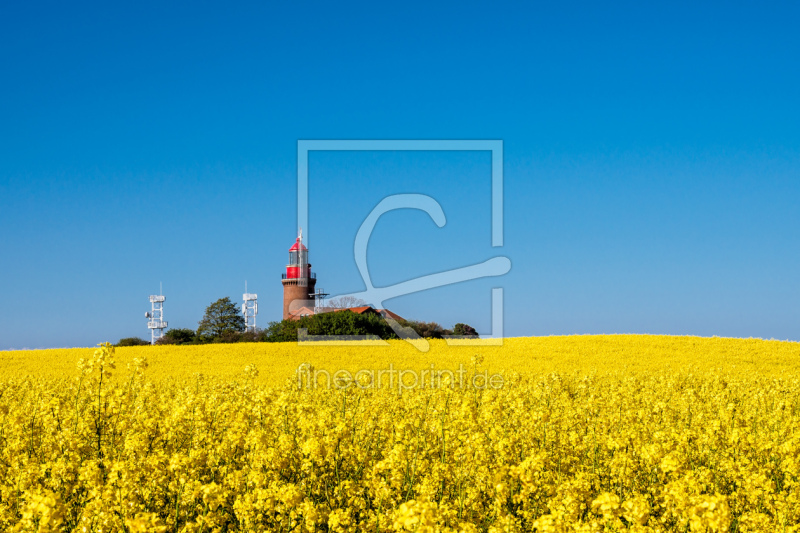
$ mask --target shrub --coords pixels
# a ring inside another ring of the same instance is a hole
[[[394,339],[399,338],[381,316],[372,313],[358,314],[348,310],[325,313],[303,317],[299,320],[284,320],[280,322],[272,322],[264,332],[259,340],[264,340],[268,342],[296,342],[298,338],[297,329],[302,328],[307,329],[309,335],[320,336],[337,336],[374,335],[384,339]]]
[[[451,334],[450,330],[445,330],[442,326],[435,322],[406,321],[400,325],[412,328],[420,337],[440,339],[445,335]]]
[[[121,347],[130,346],[134,346],[151,345],[150,341],[148,341],[138,337],[131,337],[125,338],[120,339],[118,343],[114,346]]]
[[[195,333],[193,330],[186,328],[175,328],[167,331],[162,338],[157,341],[156,344],[163,345],[175,345],[196,344],[196,339]]]

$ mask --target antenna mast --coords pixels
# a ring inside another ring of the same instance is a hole
[[[327,293],[321,287],[314,292],[308,295],[313,298],[315,303],[314,312],[316,314],[320,313],[325,312],[325,299],[330,295]]]
[[[256,332],[256,316],[258,312],[257,294],[247,292],[247,281],[245,281],[245,292],[243,295],[242,313],[245,319],[246,331],[251,332]]]
[[[161,294],[158,295],[150,295],[149,299],[151,303],[151,311],[145,313],[145,317],[148,319],[148,323],[147,327],[151,330],[151,345],[163,337],[164,331],[169,324],[163,320],[163,304],[166,297]],[[161,282],[160,284],[160,294],[162,291]]]

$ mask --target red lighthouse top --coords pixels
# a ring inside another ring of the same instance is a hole
[[[308,250],[306,246],[302,244],[302,231],[301,229],[296,241],[289,250],[289,263],[286,269],[285,279],[308,278],[314,277],[310,269],[311,266],[308,262]]]
[[[298,237],[295,242],[289,250],[291,253],[291,251],[302,250],[306,250],[307,252],[307,248],[306,246],[302,244],[302,237]]]

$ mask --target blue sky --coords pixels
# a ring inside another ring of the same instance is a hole
[[[490,246],[490,155],[464,152],[313,153],[309,162],[311,261],[323,288],[336,293],[363,290],[353,257],[353,237],[365,215],[387,194],[417,192],[434,196],[444,209],[448,225],[439,229],[421,211],[387,214],[373,233],[368,256],[373,280],[380,286],[506,254],[514,265],[506,277],[465,283],[398,298],[386,305],[404,316],[450,325],[461,320],[488,332],[491,286],[505,287],[505,334],[517,336],[580,333],[654,333],[800,339],[800,98],[800,8],[796,4],[618,3],[611,7],[577,3],[522,3],[501,7],[487,3],[317,4],[75,4],[28,2],[0,6],[0,349],[91,345],[128,336],[149,336],[143,316],[162,281],[170,326],[195,328],[207,304],[226,295],[238,301],[245,286],[259,294],[259,325],[281,318],[281,274],[296,231],[297,139],[502,139],[504,148],[505,240],[502,249]]]

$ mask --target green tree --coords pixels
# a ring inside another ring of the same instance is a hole
[[[477,337],[479,336],[476,330],[470,326],[466,324],[460,323],[456,323],[453,329],[453,335],[458,336],[468,336]]]
[[[270,322],[267,328],[262,333],[262,337],[258,340],[269,342],[297,342],[297,331],[298,325],[296,321],[290,320],[278,321]]]
[[[199,326],[197,332],[197,336],[205,339],[214,340],[223,338],[228,339],[235,333],[243,332],[246,326],[244,318],[240,311],[239,307],[231,301],[229,297],[225,297],[218,300],[207,307],[203,319],[199,322]]]

